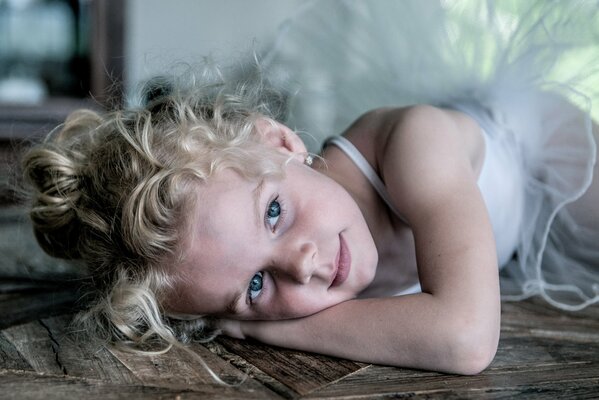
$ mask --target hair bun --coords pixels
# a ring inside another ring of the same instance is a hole
[[[60,131],[53,135],[44,143],[31,149],[26,155],[23,161],[23,167],[25,179],[33,188],[30,215],[38,241],[45,251],[54,256],[65,258],[79,258],[78,241],[81,225],[77,211],[78,204],[81,197],[81,185],[83,178],[82,171],[87,162],[87,153],[79,151],[90,144],[90,133],[100,124],[100,117],[92,111],[82,110],[71,114]]]

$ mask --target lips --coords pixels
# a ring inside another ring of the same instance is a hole
[[[340,241],[340,247],[339,252],[337,256],[336,263],[336,268],[335,275],[330,287],[335,287],[341,285],[347,278],[349,274],[351,267],[351,255],[348,248],[346,243],[342,235],[339,235]]]

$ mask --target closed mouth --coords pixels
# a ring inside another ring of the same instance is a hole
[[[347,244],[344,239],[340,233],[339,237],[340,241],[340,246],[338,254],[336,260],[336,269],[334,277],[330,287],[335,287],[341,285],[347,278],[349,274],[351,266],[351,256]]]

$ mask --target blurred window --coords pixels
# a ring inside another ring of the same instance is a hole
[[[80,98],[89,95],[90,87],[90,31],[89,16],[90,0],[0,0],[0,103],[37,105],[52,97],[73,97]]]

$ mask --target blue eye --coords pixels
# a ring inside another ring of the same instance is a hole
[[[276,199],[272,201],[271,201],[267,209],[265,218],[268,225],[274,228],[276,225],[280,217],[282,212],[281,205],[277,199]]]
[[[259,296],[262,290],[263,286],[263,273],[261,272],[257,272],[252,278],[249,285],[248,290],[248,294],[250,301],[250,303],[256,298]]]

